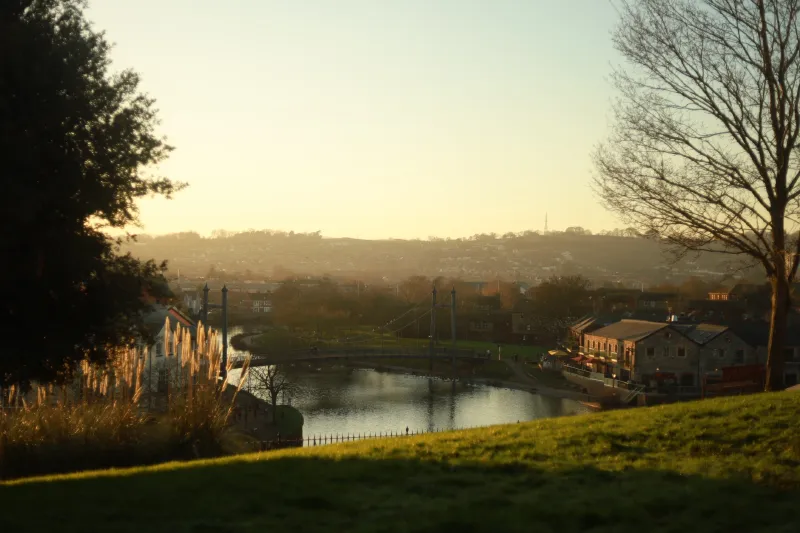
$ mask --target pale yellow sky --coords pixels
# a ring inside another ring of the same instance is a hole
[[[255,229],[322,231],[323,235],[370,238],[448,236],[541,229],[548,211],[551,230],[580,225],[595,230],[621,226],[594,198],[590,188],[592,148],[607,135],[612,94],[607,78],[612,65],[619,62],[609,39],[617,15],[608,0],[237,0],[92,0],[88,16],[117,45],[112,53],[116,68],[133,68],[143,75],[143,88],[159,101],[161,131],[177,149],[159,172],[191,186],[171,200],[142,200],[141,217],[146,233]]]

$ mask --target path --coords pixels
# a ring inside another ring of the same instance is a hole
[[[591,401],[591,397],[577,390],[565,388],[555,388],[544,385],[536,378],[530,375],[526,372],[525,363],[520,363],[507,359],[503,359],[506,364],[515,374],[522,383],[526,384],[531,388],[533,392],[547,396],[573,399],[581,401]]]

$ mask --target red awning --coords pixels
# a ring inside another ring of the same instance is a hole
[[[583,361],[584,359],[585,358],[581,355],[576,356],[578,357],[570,358],[574,361],[579,363]]]

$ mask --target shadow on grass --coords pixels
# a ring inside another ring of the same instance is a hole
[[[0,487],[0,532],[171,532],[317,531],[502,532],[509,531],[540,532],[717,532],[800,532],[800,490],[780,490],[741,479],[712,479],[653,470],[604,471],[594,468],[549,471],[518,463],[499,466],[462,465],[402,459],[341,459],[301,457],[281,457],[270,460],[203,464],[166,471],[139,471],[120,476],[38,482]]]

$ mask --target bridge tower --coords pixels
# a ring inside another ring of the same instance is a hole
[[[228,320],[228,288],[224,285],[222,289],[222,305],[210,304],[208,300],[209,288],[206,282],[203,291],[203,304],[202,313],[203,325],[207,327],[208,315],[209,308],[222,308],[222,356],[220,366],[220,376],[224,381],[227,376],[228,346],[227,332]]]
[[[456,291],[454,285],[451,291],[451,325],[452,347],[452,359],[451,376],[455,384],[456,370]]]
[[[431,322],[429,348],[429,371],[432,372],[433,368],[433,361],[435,353],[436,335],[436,322],[437,308],[441,307],[445,308],[449,306],[451,315],[452,360],[452,374],[455,379],[456,354],[456,344],[457,340],[456,335],[456,292],[454,286],[451,291],[451,300],[449,305],[445,304],[437,305],[437,290],[435,285],[432,290],[431,317]]]
[[[432,291],[431,321],[429,348],[429,370],[432,374],[433,366],[433,361],[435,349],[436,323],[437,295],[437,290],[435,284]]]

